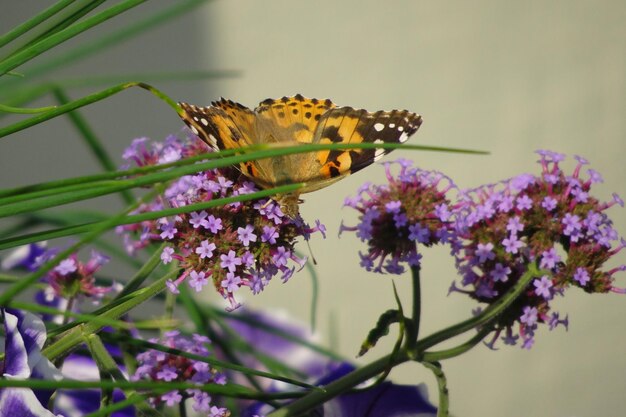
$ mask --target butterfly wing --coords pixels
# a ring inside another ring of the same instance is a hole
[[[258,136],[255,131],[256,121],[256,114],[246,107],[238,103],[223,98],[207,107],[200,107],[184,103],[178,103],[183,111],[182,118],[191,130],[216,151],[241,148],[259,143]],[[263,187],[270,187],[272,182],[272,175],[264,167],[259,165],[257,161],[247,161],[240,163],[239,168],[243,174],[253,179]]]
[[[420,127],[422,120],[420,115],[406,111],[393,110],[389,112],[381,111],[371,113],[362,109],[354,109],[350,107],[341,107],[328,110],[323,114],[316,129],[312,142],[324,144],[339,143],[403,143]],[[309,164],[303,167],[304,171],[300,173],[301,180],[308,183],[302,192],[311,192],[327,186],[350,174],[361,170],[389,153],[391,149],[378,148],[369,149],[326,150],[311,154],[313,159]]]

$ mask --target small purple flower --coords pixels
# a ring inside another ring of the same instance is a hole
[[[164,264],[168,264],[168,263],[172,262],[173,258],[172,256],[174,253],[174,249],[171,247],[165,247],[162,252],[160,258]]]
[[[188,282],[190,287],[194,289],[196,292],[200,292],[204,286],[208,284],[208,279],[206,276],[205,272],[201,271],[201,272],[192,271],[189,275]]]
[[[267,242],[271,244],[276,244],[276,240],[279,236],[278,232],[277,232],[275,227],[271,226],[263,226],[263,232],[261,236],[261,241],[263,242]]]
[[[176,368],[172,366],[164,366],[161,370],[157,372],[156,376],[158,380],[161,380],[169,382],[174,380],[179,377],[176,371]]]
[[[161,400],[165,402],[167,406],[173,406],[181,402],[182,400],[182,395],[179,394],[178,391],[172,391],[161,396]]]
[[[581,226],[581,221],[579,216],[571,213],[566,213],[562,221],[564,228],[564,235],[570,235],[574,232],[580,230]]]
[[[385,208],[387,213],[395,214],[400,212],[402,206],[402,202],[398,200],[394,201],[391,201],[385,204]]]
[[[174,223],[167,222],[162,225],[161,228],[162,234],[161,232],[160,237],[163,239],[173,239],[178,231],[174,224]]]
[[[177,283],[171,280],[167,280],[166,282],[166,286],[171,293],[174,294],[178,294],[180,293]]]
[[[524,226],[519,216],[515,216],[509,220],[507,224],[506,229],[508,231],[512,234],[518,234],[516,233],[521,232],[524,230]]]
[[[71,273],[76,272],[77,268],[76,263],[74,259],[63,259],[59,264],[59,265],[54,268],[55,272],[57,272],[62,275],[67,275]]]
[[[516,235],[512,235],[507,238],[503,239],[502,243],[505,248],[506,253],[516,254],[518,253],[520,249],[524,246],[523,242],[519,239],[518,239]]]
[[[521,323],[523,323],[530,327],[534,326],[536,324],[538,317],[538,311],[536,307],[532,307],[526,306],[523,309],[523,313],[521,317],[520,318]]]
[[[495,255],[493,252],[494,245],[490,242],[485,244],[483,243],[478,243],[477,248],[475,252],[475,256],[477,256],[480,263],[484,263],[486,261],[495,259]]]
[[[600,183],[604,182],[602,175],[597,171],[593,169],[592,169],[587,170],[587,171],[589,175],[589,181],[592,183]]]
[[[212,258],[213,254],[213,253],[216,249],[216,245],[214,243],[207,241],[209,240],[205,240],[201,242],[200,246],[195,249],[195,253],[199,255],[200,259],[208,258]]]
[[[512,272],[511,268],[500,263],[497,263],[494,268],[490,273],[490,274],[494,281],[498,281],[505,282],[508,280],[508,275]]]
[[[540,263],[540,267],[550,269],[555,268],[558,262],[561,262],[561,258],[558,254],[554,247],[542,253],[542,257]]]
[[[241,277],[237,276],[232,272],[228,272],[226,275],[226,279],[221,282],[221,285],[227,292],[232,293],[236,291],[241,286],[242,282]]]
[[[231,272],[234,272],[238,266],[242,264],[242,260],[236,256],[236,254],[232,249],[225,256],[223,253],[220,257],[221,261],[220,265],[223,269],[227,269]]]
[[[590,280],[590,278],[589,274],[586,269],[582,268],[583,267],[578,267],[575,272],[573,278],[576,282],[578,282],[581,286],[585,286]]]
[[[551,290],[553,284],[549,277],[544,275],[540,279],[536,279],[532,282],[535,287],[534,293],[542,297],[545,299],[549,299],[552,297]]]
[[[557,200],[550,196],[545,196],[541,204],[542,207],[548,211],[553,211],[557,206]]]
[[[213,233],[216,234],[218,231],[223,229],[222,222],[221,218],[217,218],[213,215],[209,215],[208,219],[207,220],[208,225],[204,227],[209,230]]]
[[[427,227],[423,227],[418,223],[408,226],[409,234],[408,239],[422,243],[428,243],[430,235],[430,231]]]
[[[209,223],[208,222],[206,218],[207,218],[208,214],[204,209],[201,213],[196,212],[192,212],[191,214],[191,218],[189,222],[193,227],[195,229],[199,229],[197,228],[202,227],[207,228]]]
[[[291,252],[287,250],[283,246],[279,246],[281,247],[278,247],[276,253],[273,254],[272,257],[273,262],[279,267],[284,266],[286,266],[291,255]]]
[[[246,227],[245,228],[239,227],[237,230],[238,238],[243,245],[247,247],[250,245],[250,242],[256,242],[257,240],[257,236],[253,233],[254,229],[254,226],[250,225],[246,225]]]
[[[517,198],[516,203],[516,208],[521,211],[528,210],[532,208],[532,203],[533,203],[531,198],[524,194],[520,197]]]

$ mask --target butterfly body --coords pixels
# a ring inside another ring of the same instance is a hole
[[[223,98],[207,107],[200,107],[184,103],[179,104],[183,111],[181,117],[191,130],[215,150],[235,149],[257,144],[274,144],[278,146],[290,146],[302,144],[359,143],[402,143],[420,127],[421,119],[420,115],[403,110],[369,112],[365,110],[348,107],[338,107],[329,99],[309,99],[297,94],[297,96],[263,100],[254,111],[240,104]],[[391,150],[378,148],[372,149],[327,150],[293,154],[244,162],[239,165],[240,171],[263,189],[293,183],[305,183],[298,192],[280,196],[277,199],[286,214],[294,218],[298,213],[299,194],[321,189],[369,165]]]

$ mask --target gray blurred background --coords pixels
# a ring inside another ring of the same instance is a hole
[[[308,97],[331,98],[335,103],[374,110],[404,108],[423,114],[424,124],[410,143],[487,150],[490,156],[466,156],[441,153],[397,151],[387,158],[410,157],[422,168],[443,170],[462,187],[471,187],[527,172],[538,173],[534,151],[540,148],[585,156],[606,180],[595,188],[595,196],[607,201],[614,191],[626,198],[626,23],[625,1],[509,1],[479,0],[471,2],[382,1],[247,1],[213,1],[185,16],[50,76],[59,78],[158,71],[241,70],[240,77],[187,82],[159,82],[155,84],[174,99],[204,105],[221,95],[251,106],[266,98],[300,93]],[[480,345],[468,353],[443,363],[448,379],[452,413],[464,417],[537,416],[622,416],[626,375],[625,298],[615,294],[590,296],[574,289],[555,303],[557,310],[570,315],[570,331],[540,329],[532,351],[502,346],[497,352]],[[306,196],[300,211],[309,222],[319,218],[330,230],[326,241],[316,236],[310,244],[317,259],[321,302],[317,316],[320,339],[353,358],[361,341],[383,310],[395,307],[390,277],[359,270],[357,251],[365,247],[351,235],[336,236],[340,221],[355,225],[355,213],[340,206],[363,181],[383,182],[383,167],[374,166],[331,187]],[[92,173],[99,170],[67,120],[61,118],[0,140],[0,187]],[[87,108],[82,112],[113,155],[120,155],[132,138],[146,135],[158,140],[183,127],[176,114],[145,91],[131,90]],[[467,318],[474,305],[459,294],[446,295],[455,274],[447,249],[437,248],[423,252],[423,335]],[[276,281],[257,297],[241,295],[249,306],[281,309],[308,322],[312,284],[304,271],[284,285]],[[52,1],[3,1],[0,7],[0,33],[5,31]],[[428,383],[431,399],[436,402],[436,388],[432,375],[417,364],[407,364],[394,371],[391,378],[400,383]],[[94,38],[172,2],[153,0],[80,39]],[[613,207],[609,212],[621,234],[626,234],[625,210]],[[393,277],[404,302],[409,306],[409,276]],[[388,351],[392,341],[370,352],[362,363]],[[76,99],[100,88],[70,90]],[[219,302],[216,295],[208,290],[204,296]],[[626,262],[624,252],[612,266]],[[116,200],[110,199],[111,209],[119,208]],[[626,286],[624,274],[617,283]]]

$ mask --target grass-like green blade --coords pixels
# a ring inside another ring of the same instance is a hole
[[[75,2],[75,0],[59,0],[54,4],[11,30],[0,37],[0,48],[18,38],[27,32],[32,30],[43,22],[49,19],[66,7]]]
[[[84,16],[107,0],[75,0],[74,2],[46,21],[26,34],[26,35],[12,43],[10,52],[3,54],[0,58],[1,61],[50,36],[66,28]]]
[[[31,78],[40,75],[47,74],[56,69],[67,65],[72,62],[79,60],[122,42],[147,30],[160,25],[169,20],[190,11],[208,0],[194,0],[180,1],[175,2],[169,7],[123,28],[115,31],[72,49],[68,52],[54,57],[38,65],[28,69],[28,73]]]
[[[85,245],[90,243],[98,238],[108,230],[113,227],[112,225],[119,221],[129,213],[137,208],[143,203],[152,199],[157,195],[159,190],[148,193],[135,203],[103,222],[99,223],[77,241],[66,248],[57,253],[54,257],[44,264],[36,271],[25,277],[21,280],[7,289],[4,293],[0,294],[0,306],[4,306],[17,295],[36,282],[59,263],[59,262]]]
[[[179,81],[191,81],[211,79],[233,78],[241,76],[241,71],[225,69],[224,70],[184,71],[156,73],[147,72],[112,75],[106,75],[54,80],[27,84],[21,83],[6,83],[0,91],[0,98],[5,105],[13,107],[22,107],[27,103],[31,102],[57,89],[63,89],[93,87],[104,87],[113,84],[127,83],[133,80],[140,79],[148,83]],[[0,113],[1,118],[9,113]]]
[[[293,192],[302,186],[302,184],[290,184],[283,186],[274,188],[237,196],[223,198],[181,207],[121,217],[115,221],[106,220],[101,222],[95,222],[79,225],[66,227],[44,232],[40,232],[8,238],[0,240],[0,250],[6,249],[30,243],[78,234],[88,232],[95,228],[99,228],[102,224],[109,224],[110,228],[120,225],[137,223],[142,221],[153,220],[163,217],[195,211],[199,211],[225,205],[230,203],[258,199],[271,196],[276,194]]]
[[[122,0],[121,2],[97,14],[47,37],[23,49],[0,62],[0,75],[5,74],[54,47],[78,35],[83,32],[143,3],[148,0]]]
[[[101,140],[100,140],[77,109],[67,114],[70,120],[79,132],[84,140],[88,148],[105,171],[116,171],[117,167],[103,145]],[[71,101],[62,89],[56,89],[52,92],[61,105],[65,105]],[[124,203],[131,204],[135,199],[130,190],[121,190],[120,195]]]
[[[150,85],[140,82],[130,82],[120,84],[90,95],[55,108],[53,110],[45,111],[35,116],[0,129],[0,138],[51,119],[84,106],[88,105],[107,98],[113,95],[132,87],[141,87],[151,92],[158,97],[162,99],[178,112],[178,106],[170,99]],[[0,105],[0,111],[7,111],[12,112],[16,110],[4,105]]]

